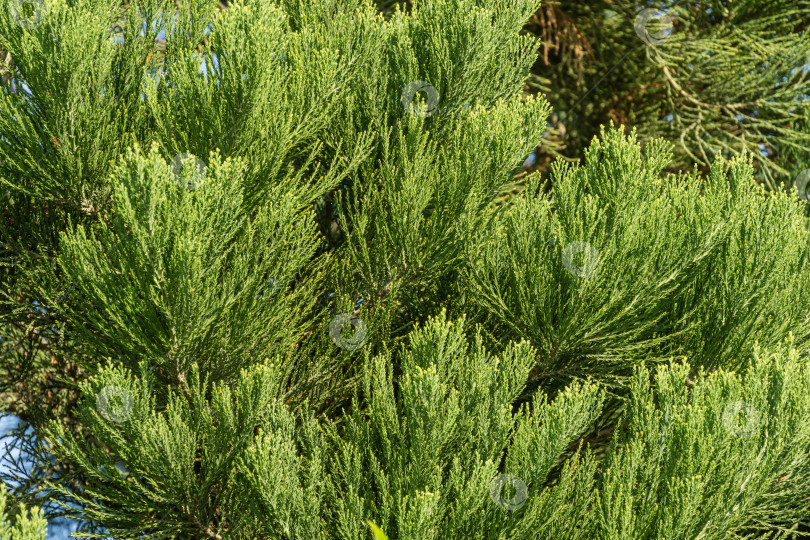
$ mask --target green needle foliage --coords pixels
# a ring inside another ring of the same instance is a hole
[[[808,342],[807,235],[795,193],[766,193],[751,181],[751,164],[743,160],[716,161],[705,181],[694,174],[661,178],[672,153],[662,141],[652,141],[642,152],[633,137],[625,138],[619,131],[602,132],[603,140],[596,140],[587,151],[583,167],[555,166],[552,174],[553,196],[540,194],[537,180],[528,182],[527,192],[493,220],[491,230],[467,246],[468,266],[458,291],[478,307],[491,334],[529,340],[541,353],[542,360],[535,375],[538,380],[597,377],[609,385],[623,384],[621,377],[630,375],[635,364],[682,355],[705,367],[730,366],[750,347],[752,333],[764,345],[775,345],[793,331],[803,351]]]
[[[0,539],[5,540],[45,540],[46,536],[45,530],[47,523],[43,517],[40,509],[37,509],[29,516],[24,506],[20,507],[17,512],[16,522],[9,522],[8,518],[12,512],[6,512],[7,496],[7,492],[5,486],[0,486]]]
[[[4,410],[21,415],[35,430],[26,438],[31,470],[2,476],[16,502],[82,521],[80,537],[252,539],[345,538],[795,538],[810,535],[810,413],[809,241],[803,202],[791,194],[756,185],[753,155],[712,155],[706,170],[668,174],[683,150],[642,126],[636,131],[602,127],[577,164],[559,162],[510,197],[515,172],[546,130],[552,109],[545,97],[522,95],[540,43],[520,30],[543,5],[538,1],[428,0],[382,15],[369,0],[192,1],[42,0],[22,21],[14,0],[0,1],[0,46],[11,54],[0,98],[0,390]]]
[[[244,358],[263,357],[272,350],[291,348],[300,337],[298,328],[312,303],[311,292],[303,288],[283,296],[273,292],[288,289],[299,271],[306,265],[317,247],[312,216],[301,211],[302,200],[287,190],[276,205],[261,207],[248,217],[243,210],[241,165],[212,156],[206,176],[194,190],[185,189],[185,177],[173,174],[154,146],[147,158],[136,149],[127,153],[111,174],[112,204],[99,215],[105,225],[88,228],[78,225],[62,234],[59,257],[38,279],[34,294],[51,306],[53,316],[65,322],[65,330],[84,347],[73,356],[90,373],[100,358],[111,357],[134,370],[143,359],[154,367],[181,379],[193,358],[216,380],[227,380]],[[53,297],[51,291],[65,291]]]
[[[565,462],[556,483],[547,480],[564,451],[600,413],[605,393],[592,383],[573,383],[551,400],[542,398],[513,412],[511,404],[523,386],[534,357],[533,348],[524,342],[510,346],[499,358],[487,355],[479,332],[473,347],[467,343],[464,319],[450,323],[443,314],[413,332],[400,357],[402,376],[392,378],[392,355],[366,356],[363,371],[366,408],[357,403],[341,426],[292,411],[277,398],[284,375],[276,362],[243,371],[233,391],[217,384],[206,402],[207,383],[193,367],[187,392],[172,393],[165,411],[154,409],[152,378],[144,365],[139,379],[115,365],[81,385],[86,398],[78,414],[100,440],[97,447],[78,441],[54,422],[48,432],[57,455],[77,461],[89,479],[79,492],[52,485],[86,508],[74,515],[100,520],[118,538],[144,531],[154,538],[222,535],[231,538],[368,538],[369,519],[393,538],[747,538],[790,529],[803,520],[810,497],[810,422],[810,369],[789,340],[765,354],[758,347],[744,363],[745,375],[722,369],[707,376],[702,370],[688,385],[689,364],[662,365],[652,379],[647,368],[639,368],[628,384],[629,398],[621,427],[600,467],[589,449]],[[117,408],[98,398],[113,387],[127,405]],[[126,463],[127,470],[116,469],[116,457]],[[169,508],[172,516],[153,516]]]

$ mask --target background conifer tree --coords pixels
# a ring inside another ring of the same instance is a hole
[[[758,119],[737,132],[702,110],[679,106],[701,84],[669,96],[668,106],[705,120],[705,129],[730,150],[698,156],[702,143],[674,136],[647,107],[664,107],[661,96],[629,97],[621,106],[649,113],[634,131],[596,125],[615,118],[593,108],[593,127],[568,130],[581,163],[557,162],[515,183],[515,173],[549,129],[553,100],[572,94],[559,73],[548,96],[525,91],[544,45],[524,29],[535,13],[564,6],[536,1],[428,0],[384,13],[368,0],[236,2],[145,0],[134,5],[101,0],[4,1],[0,13],[0,43],[9,57],[0,104],[1,382],[7,410],[23,417],[36,433],[16,432],[34,467],[15,466],[4,477],[11,503],[80,519],[89,538],[256,538],[696,538],[797,537],[808,534],[810,499],[810,300],[806,217],[798,195],[755,180],[802,166],[806,111],[786,112],[787,93],[775,92],[758,111],[764,123],[784,122],[780,146],[793,161],[766,163],[730,135],[764,129]],[[719,20],[677,23],[706,32],[702,42],[655,32],[671,50],[644,43],[633,20],[610,16],[615,38],[641,40],[638,81],[661,71],[683,89],[683,56],[703,54],[714,24],[727,29],[738,10]],[[784,32],[789,37],[768,49],[787,70],[786,55],[804,51],[803,12],[779,3],[769,17],[749,7],[747,51]],[[573,21],[557,37],[566,63],[564,40],[582,39]],[[714,90],[723,104],[753,89]],[[629,84],[607,83],[600,91],[634,94]],[[17,527],[36,533],[40,523],[11,516]],[[787,92],[804,89],[803,71]],[[592,6],[578,16],[598,18]]]
[[[637,127],[642,144],[658,136],[674,142],[673,170],[689,170],[696,165],[705,173],[716,157],[728,157],[745,149],[754,155],[755,179],[771,189],[792,188],[797,151],[806,159],[809,138],[803,125],[810,85],[810,42],[807,38],[810,4],[803,1],[743,2],[666,0],[658,2],[548,0],[524,27],[528,33],[542,37],[543,47],[526,86],[530,92],[543,91],[559,114],[552,116],[548,135],[538,145],[538,167],[553,157],[580,158],[600,126],[609,122]]]

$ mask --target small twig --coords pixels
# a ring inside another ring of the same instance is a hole
[[[700,108],[708,108],[726,111],[749,108],[761,105],[760,101],[744,103],[727,104],[723,105],[704,103],[694,98],[685,91],[673,78],[668,67],[666,66],[662,66],[664,74],[667,80],[682,96],[692,103]]]
[[[594,443],[611,437],[613,434],[616,428],[615,426],[603,429],[594,435],[583,438],[581,437],[579,438],[568,446],[567,451],[570,452],[575,451],[578,446],[580,442],[587,443]]]
[[[177,377],[179,382],[180,382],[182,388],[187,396],[191,396],[187,385],[185,379],[185,374],[179,371],[179,365],[178,368],[178,373]]]
[[[395,281],[402,278],[407,270],[407,262],[403,259],[402,267],[398,270],[396,275],[392,281],[387,284],[380,292],[377,296],[381,299],[386,297],[389,293],[391,287]]]
[[[211,530],[210,526],[206,526],[201,523],[197,518],[192,518],[193,523],[198,526],[199,529],[206,534],[208,538],[213,538],[218,540],[222,540],[222,537],[217,533]]]

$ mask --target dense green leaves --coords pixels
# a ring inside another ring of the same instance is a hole
[[[233,376],[233,368],[247,357],[263,357],[272,348],[289,349],[298,337],[293,329],[301,323],[311,302],[297,294],[281,295],[312,255],[318,244],[311,216],[301,212],[301,202],[292,192],[273,206],[263,206],[250,217],[243,212],[239,162],[221,162],[213,154],[206,175],[194,190],[186,190],[184,182],[154,151],[146,158],[130,151],[112,175],[112,210],[101,213],[106,226],[87,228],[80,225],[63,235],[60,252],[52,270],[44,275],[36,297],[47,299],[54,315],[65,321],[72,336],[86,345],[82,353],[87,358],[115,358],[132,369],[144,359],[154,366],[164,366],[176,377],[186,372],[191,360],[198,362],[215,381]]]
[[[80,415],[104,445],[88,447],[54,424],[49,432],[57,454],[72,457],[88,475],[88,484],[70,496],[89,505],[84,514],[104,521],[113,533],[123,534],[139,527],[158,536],[199,534],[207,529],[250,538],[367,537],[369,519],[393,538],[641,538],[733,538],[790,527],[802,520],[810,493],[810,462],[806,450],[810,440],[810,368],[788,340],[770,352],[757,349],[747,361],[744,376],[723,370],[689,379],[690,365],[672,363],[659,367],[653,379],[645,367],[637,369],[630,381],[628,407],[606,459],[598,466],[589,450],[564,462],[558,481],[549,482],[549,474],[565,449],[599,415],[605,393],[592,383],[574,383],[551,400],[541,396],[534,404],[512,411],[511,403],[522,387],[534,356],[527,342],[511,346],[500,358],[486,355],[479,337],[472,346],[466,342],[464,321],[448,322],[443,315],[412,333],[402,356],[402,375],[394,379],[390,354],[364,359],[365,409],[357,402],[340,425],[294,414],[278,397],[282,373],[274,361],[241,373],[233,392],[221,384],[212,389],[210,405],[196,365],[185,390],[172,394],[165,412],[155,411],[149,372],[134,380],[113,365],[82,386],[86,400]],[[157,508],[170,509],[171,517],[147,524]],[[122,398],[118,410],[105,396],[114,394]],[[114,468],[117,458],[127,465],[126,473]]]
[[[120,9],[116,1],[49,1],[49,15],[39,27],[22,29],[0,5],[0,45],[11,52],[15,79],[32,92],[0,91],[0,177],[3,339],[2,373],[32,372],[40,362],[79,368],[49,382],[24,382],[50,395],[52,388],[80,390],[83,402],[30,418],[43,440],[33,458],[48,471],[14,497],[29,504],[43,493],[89,525],[88,537],[215,538],[387,538],[730,538],[777,535],[808,522],[810,418],[808,236],[802,203],[784,193],[768,193],[754,184],[751,155],[715,161],[705,174],[666,174],[681,150],[648,134],[602,128],[578,164],[554,164],[550,189],[534,174],[523,191],[504,201],[513,173],[546,129],[550,106],[544,98],[520,96],[538,45],[519,30],[540,3],[428,0],[384,19],[369,2],[245,1],[220,10],[216,3],[147,1]],[[30,391],[17,409],[46,409]]]
[[[808,495],[808,415],[810,411],[806,384],[810,381],[807,363],[787,341],[772,352],[755,351],[743,376],[723,370],[708,376],[698,375],[693,384],[686,382],[689,365],[676,365],[658,369],[655,387],[651,387],[645,369],[638,370],[631,384],[632,395],[627,412],[628,427],[613,442],[622,448],[611,454],[604,465],[599,488],[602,520],[598,536],[602,538],[727,538],[758,537],[779,530],[784,531],[805,520]]]
[[[727,162],[717,161],[706,179],[691,175],[661,179],[661,172],[668,162],[668,149],[658,140],[641,151],[633,139],[613,130],[592,144],[581,167],[555,166],[551,195],[536,194],[537,182],[530,182],[527,192],[494,219],[492,229],[467,246],[469,279],[460,280],[469,291],[469,302],[480,306],[491,332],[528,339],[540,351],[537,379],[549,381],[591,376],[618,385],[633,365],[675,355],[688,357],[692,363],[709,367],[731,365],[751,349],[753,332],[762,344],[776,344],[793,331],[799,350],[807,350],[809,333],[807,278],[808,237],[803,223],[802,204],[786,193],[764,195],[751,181],[751,164],[740,158]]]
[[[0,537],[4,540],[45,540],[46,536],[45,532],[47,523],[42,517],[41,513],[38,509],[29,516],[24,506],[17,511],[18,516],[15,522],[10,522],[6,519],[11,512],[6,512],[7,495],[5,485],[0,488]]]

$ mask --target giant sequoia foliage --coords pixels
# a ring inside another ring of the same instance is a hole
[[[671,173],[678,147],[647,134],[603,126],[576,164],[558,162],[505,200],[514,173],[545,132],[552,108],[543,96],[522,93],[541,43],[520,31],[541,5],[538,1],[428,0],[384,17],[369,0],[216,2],[147,0],[121,8],[117,0],[47,0],[22,13],[13,0],[0,10],[0,44],[13,59],[0,99],[1,388],[8,409],[32,424],[38,437],[18,433],[37,466],[4,474],[12,500],[81,519],[89,538],[238,538],[784,538],[810,535],[810,266],[804,203],[796,195],[757,184],[751,153],[716,157],[705,172]]]

